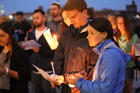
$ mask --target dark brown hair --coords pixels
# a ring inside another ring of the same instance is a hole
[[[43,16],[45,16],[45,12],[44,11],[40,9],[35,9],[37,10],[34,10],[33,14],[38,13],[36,12],[40,12]]]
[[[82,12],[83,10],[87,9],[87,5],[85,1],[86,0],[68,0],[65,5],[64,8],[64,10],[74,10],[75,9]]]
[[[87,14],[90,18],[94,19],[92,18],[95,18],[95,12],[93,7],[89,7],[88,9],[87,7]]]
[[[91,26],[99,32],[106,32],[107,34],[107,35],[106,39],[110,39],[111,40],[119,47],[117,42],[114,40],[113,35],[113,29],[111,24],[109,20],[103,17],[98,17],[100,18],[95,18],[93,21],[89,22],[90,27]]]
[[[15,15],[18,16],[23,16],[23,12],[19,11],[18,13],[17,11]]]
[[[0,29],[2,30],[9,35],[10,39],[9,37],[9,46],[10,44],[9,48],[10,50],[6,55],[6,59],[4,61],[5,64],[10,58],[12,54],[12,44],[15,44],[13,45],[17,44],[16,39],[14,37],[14,29],[13,25],[9,22],[5,22],[1,24],[0,25]]]
[[[103,17],[98,17],[100,18],[96,18],[88,24],[91,26],[99,32],[106,32],[107,34],[106,40],[107,39],[112,39],[113,37],[113,31],[112,26],[109,20]]]
[[[131,27],[129,17],[126,15],[118,15],[118,17],[122,17],[124,21],[125,33],[127,40],[128,41],[130,41],[132,37],[131,32]]]

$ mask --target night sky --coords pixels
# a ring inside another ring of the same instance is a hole
[[[0,8],[1,10],[1,5],[3,5],[4,6],[5,14],[8,15],[14,12],[18,11],[29,12],[33,12],[36,8],[37,10],[38,6],[43,6],[45,11],[50,8],[51,3],[58,1],[56,0],[0,0]],[[127,9],[124,7],[128,4],[131,4],[132,2],[132,0],[86,0],[88,6],[92,6],[96,9],[94,10],[101,10],[105,8],[107,8],[115,10],[123,10]],[[140,11],[140,0],[135,0],[136,3],[138,7],[138,11]],[[59,0],[61,5],[64,5],[66,1],[67,0]]]

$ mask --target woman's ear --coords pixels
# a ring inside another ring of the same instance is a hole
[[[108,34],[107,32],[102,32],[104,40],[105,38],[106,40],[106,38]]]

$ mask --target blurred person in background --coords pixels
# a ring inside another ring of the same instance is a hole
[[[112,26],[113,30],[113,34],[114,38],[116,41],[117,42],[118,42],[118,38],[120,38],[120,32],[117,27],[117,14],[113,13],[110,13],[108,16],[108,20],[109,20]]]
[[[8,22],[9,20],[9,18],[5,15],[1,15],[0,18],[0,24],[2,24],[4,22]]]
[[[134,68],[135,66],[134,61],[135,55],[133,50],[132,52],[132,45],[138,42],[138,38],[136,34],[132,35],[131,32],[132,32],[131,29],[130,21],[128,16],[124,15],[119,15],[117,18],[117,26],[121,34],[120,38],[118,38],[118,43],[121,49],[126,53],[130,54],[132,58],[131,59],[131,60],[127,62],[126,67],[126,77],[125,82],[124,93],[131,93],[133,92],[133,88],[134,72]]]
[[[8,17],[4,15],[0,16],[0,24],[2,24],[4,22],[10,22]],[[14,31],[14,35],[16,40],[18,40],[18,33]],[[11,21],[11,23],[12,23],[12,22]]]
[[[56,3],[52,3],[50,7],[50,13],[52,17],[52,20],[51,21],[47,23],[47,26],[57,35],[57,39],[59,42],[61,31],[62,19],[60,14],[61,12],[61,7],[59,3],[60,2],[54,2]]]
[[[140,25],[137,25],[135,28],[135,32],[137,35],[139,39],[138,43],[134,44],[133,47],[133,51],[135,52],[135,56],[137,57],[135,57],[136,71],[136,80],[138,80],[138,75],[140,74],[138,74],[140,71]],[[137,86],[135,88],[135,93],[140,93],[140,86]],[[139,85],[139,82],[135,82],[138,84]],[[138,71],[138,72],[137,73],[137,71]]]
[[[139,25],[135,27],[135,33],[137,34],[138,38],[138,42],[132,46],[132,51],[134,51],[135,57],[136,71],[138,69],[140,72],[140,25]],[[137,74],[136,73],[136,75],[137,75]]]
[[[87,7],[87,18],[92,20],[93,19],[95,18],[95,12],[93,7],[89,7],[88,9]]]
[[[28,93],[28,81],[29,81],[31,77],[30,64],[28,58],[25,54],[23,50],[21,48],[17,43],[17,42],[14,37],[14,29],[11,23],[7,22],[3,22],[0,26],[0,47],[1,45],[0,52],[0,93]]]
[[[140,45],[140,25],[136,26],[135,31],[136,34],[136,33],[139,39],[138,44]],[[140,55],[138,56],[137,57],[136,59],[138,62],[140,62]],[[135,50],[136,53],[138,51],[140,52],[140,50]],[[140,65],[139,65],[139,70],[140,70]],[[140,63],[139,64],[140,64]]]
[[[135,52],[134,53],[135,57],[135,69],[134,73],[135,71],[136,82],[134,84],[133,89],[135,89],[135,93],[140,93],[140,88],[139,84],[140,84],[138,80],[140,80],[138,78],[140,70],[140,25],[137,25],[135,28],[135,32],[138,37],[138,42],[133,45],[132,44],[131,51]]]
[[[15,16],[16,18],[16,22],[14,23],[15,31],[17,32],[18,36],[18,41],[21,42],[19,41],[24,41],[26,36],[26,34],[31,28],[31,24],[24,19],[24,15],[23,12],[18,11],[20,12],[16,12]]]

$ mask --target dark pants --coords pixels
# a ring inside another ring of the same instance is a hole
[[[0,89],[0,93],[11,93],[10,90],[2,89]]]
[[[32,77],[32,92],[35,93],[56,93],[56,89],[51,87],[51,86],[50,82],[44,79],[41,75],[35,74],[33,72]]]
[[[50,82],[44,79],[41,75],[35,74],[33,72],[32,77],[32,92],[35,93],[56,93],[56,89],[51,87],[51,86]]]
[[[132,66],[131,68],[127,68],[126,71],[126,76],[125,83],[123,91],[123,93],[132,93],[133,89],[133,85],[134,75],[134,68]]]
[[[62,93],[71,93],[71,88],[67,85],[63,84],[62,87],[62,91],[61,89]]]

